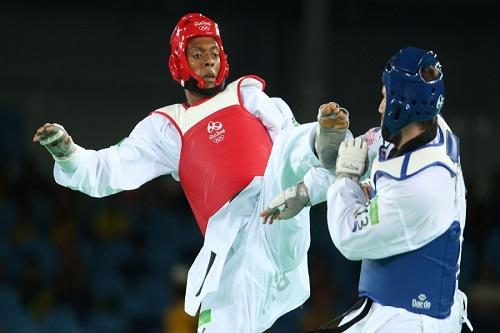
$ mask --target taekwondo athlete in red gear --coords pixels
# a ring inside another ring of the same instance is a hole
[[[169,68],[173,78],[185,89],[186,103],[173,104],[156,110],[137,124],[129,136],[118,145],[96,151],[78,147],[60,124],[46,124],[37,130],[34,140],[46,147],[55,159],[54,176],[57,183],[95,197],[102,197],[126,190],[132,190],[161,175],[170,174],[181,183],[204,238],[204,244],[189,271],[185,299],[185,311],[193,316],[199,311],[198,331],[206,333],[264,332],[282,315],[301,305],[309,297],[309,282],[306,256],[310,240],[308,207],[286,223],[263,225],[258,214],[274,195],[304,179],[309,188],[310,203],[326,201],[327,188],[323,185],[331,182],[332,173],[322,167],[311,143],[316,123],[297,125],[287,104],[281,99],[268,97],[263,91],[265,82],[256,76],[246,76],[226,85],[229,67],[217,24],[201,14],[188,14],[180,19],[171,37]],[[338,139],[339,143],[344,139],[347,129],[343,128]]]

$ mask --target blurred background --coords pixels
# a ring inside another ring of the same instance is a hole
[[[190,319],[182,311],[186,273],[203,241],[179,185],[168,176],[153,180],[140,189],[97,200],[56,185],[52,177],[52,159],[43,148],[30,142],[37,127],[47,122],[62,123],[79,145],[97,150],[114,144],[128,135],[138,121],[157,108],[185,100],[183,91],[170,77],[167,65],[170,33],[180,17],[188,12],[202,12],[218,21],[231,67],[230,81],[246,74],[256,74],[267,80],[267,94],[286,100],[300,122],[314,121],[319,104],[334,100],[351,110],[351,130],[357,135],[379,123],[380,73],[388,57],[402,47],[412,45],[436,51],[444,68],[446,87],[444,115],[461,140],[462,164],[468,190],[468,208],[460,283],[469,296],[469,316],[477,332],[498,332],[494,324],[500,314],[500,217],[497,208],[500,197],[500,156],[496,144],[500,119],[496,103],[500,70],[500,25],[498,18],[500,6],[496,0],[429,0],[343,1],[313,0],[270,2],[134,0],[108,1],[5,1],[0,6],[0,333],[49,332],[195,332],[196,319]],[[356,298],[359,263],[346,261],[333,246],[327,231],[324,204],[312,209],[310,267],[312,296],[303,306],[280,319],[269,332],[298,332],[317,327],[349,308]]]

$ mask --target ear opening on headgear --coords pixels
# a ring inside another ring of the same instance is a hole
[[[443,74],[442,73],[440,65],[438,61],[436,64],[431,64],[421,68],[420,71],[420,75],[422,79],[426,82],[431,82],[436,81],[441,79]],[[435,88],[433,92],[434,93],[435,92]]]
[[[195,86],[201,89],[205,89],[205,84],[204,80],[196,75],[189,65],[186,56],[186,49],[189,42],[192,38],[199,37],[211,37],[217,42],[219,49],[220,65],[220,69],[215,82],[215,87],[223,87],[223,83],[229,74],[229,65],[227,61],[227,56],[224,50],[218,26],[213,20],[199,13],[191,13],[182,17],[177,24],[170,38],[171,54],[169,58],[169,69],[173,79],[179,83],[185,88],[188,89],[194,85],[186,84],[192,77],[196,82]]]

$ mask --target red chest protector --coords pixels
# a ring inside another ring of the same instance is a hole
[[[243,77],[227,86],[225,90],[213,97],[187,109],[179,104],[166,107],[155,111],[167,117],[177,128],[182,138],[182,147],[180,156],[179,173],[180,181],[201,231],[204,235],[208,223],[208,219],[250,183],[255,176],[263,176],[272,147],[272,142],[267,131],[260,120],[246,110],[242,104],[240,93],[240,85],[258,85],[262,90],[265,83],[258,77]]]

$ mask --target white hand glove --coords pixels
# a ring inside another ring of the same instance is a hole
[[[340,146],[336,164],[336,168],[337,178],[347,177],[357,181],[360,175],[364,173],[367,162],[368,154],[368,146],[366,142],[360,138],[348,139],[342,142]]]
[[[290,187],[281,192],[274,198],[270,201],[268,208],[261,212],[260,216],[264,218],[263,224],[268,222],[272,224],[274,220],[287,219],[294,217],[305,207],[310,205],[308,190],[303,182],[299,182],[298,184]]]
[[[76,151],[76,147],[71,137],[61,125],[55,123],[53,124],[46,124],[39,129],[36,134],[34,140],[39,142],[43,146],[53,155],[56,160],[62,160],[70,158],[75,151]]]

